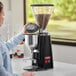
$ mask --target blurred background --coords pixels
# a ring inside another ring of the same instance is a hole
[[[51,16],[48,24],[47,29],[51,35],[52,36],[52,40],[57,41],[70,42],[74,42],[75,44],[76,40],[76,0],[26,0],[26,5],[27,9],[26,7],[27,11],[26,10],[27,14],[26,12],[27,16],[27,22],[35,22],[36,24],[36,21],[33,15],[32,11],[30,7],[31,4],[38,4],[36,3],[41,4],[54,4],[54,11]]]

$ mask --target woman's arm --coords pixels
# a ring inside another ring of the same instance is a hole
[[[25,37],[23,33],[19,33],[19,34],[9,40],[5,43],[8,49],[11,50],[12,49],[22,41]]]
[[[6,71],[4,67],[3,66],[3,62],[1,50],[0,51],[0,76],[14,76],[12,75]]]
[[[12,74],[5,69],[3,65],[3,61],[1,49],[0,50],[0,76],[22,76],[22,74]]]
[[[12,75],[8,72],[6,71],[4,67],[0,65],[0,76],[14,76]]]

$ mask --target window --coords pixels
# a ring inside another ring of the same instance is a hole
[[[55,41],[69,42],[76,43],[76,0],[28,0],[26,1],[26,5],[27,9],[26,7],[27,12],[26,10],[27,17],[26,15],[27,22],[32,22],[36,23],[36,21],[33,15],[33,13],[30,6],[32,4],[42,4],[40,3],[44,4],[48,3],[46,4],[52,4],[52,2],[55,6],[54,7],[54,12],[53,12],[51,17],[50,18],[49,22],[47,26],[47,29],[51,36],[52,36],[52,40]]]

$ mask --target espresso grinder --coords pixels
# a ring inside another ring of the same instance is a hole
[[[26,69],[24,70],[33,71],[38,71],[42,70],[51,69],[53,68],[53,60],[52,51],[52,47],[51,43],[52,45],[51,38],[51,37],[47,31],[45,30],[49,20],[52,12],[53,10],[54,5],[52,4],[35,4],[31,5],[33,13],[34,13],[35,18],[37,22],[37,24],[33,23],[29,23],[26,27],[26,29],[29,33],[30,31],[30,34],[26,34],[25,37],[25,43],[28,44],[28,45],[30,48],[32,52],[32,66],[24,68]],[[36,33],[31,33],[34,32],[37,31]],[[29,27],[29,31],[28,29]]]

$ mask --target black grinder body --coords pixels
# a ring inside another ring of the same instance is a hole
[[[53,68],[53,59],[52,52],[52,48],[51,44],[53,44],[51,42],[50,35],[42,33],[40,34],[38,34],[38,41],[37,48],[36,49],[40,52],[36,55],[38,56],[33,56],[38,58],[36,58],[37,64],[37,66],[40,68],[44,69],[48,69]],[[33,59],[34,59],[34,58],[33,57]]]

